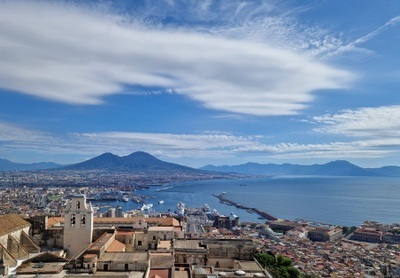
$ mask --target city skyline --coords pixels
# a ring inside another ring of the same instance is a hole
[[[313,164],[343,159],[363,167],[377,167],[385,165],[399,165],[400,151],[400,107],[398,93],[400,86],[399,54],[396,46],[400,41],[400,2],[392,0],[382,4],[375,1],[238,1],[70,1],[6,1],[0,2],[0,95],[0,158],[20,163],[49,161],[64,164],[78,163],[107,152],[125,156],[135,151],[145,151],[165,161],[196,167],[208,164],[233,165],[249,162]]]

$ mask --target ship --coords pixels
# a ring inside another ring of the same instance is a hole
[[[208,204],[204,204],[203,209],[204,212],[207,213],[211,213],[210,208]]]
[[[147,211],[153,207],[153,204],[149,203],[147,204],[143,204],[141,208],[139,209],[142,211],[148,210]]]
[[[177,205],[177,213],[179,216],[183,216],[185,212],[185,204],[183,202],[179,202]]]
[[[121,200],[121,201],[125,202],[129,202],[129,198],[127,196],[123,196]]]

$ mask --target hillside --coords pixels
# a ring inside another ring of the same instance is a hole
[[[113,172],[158,172],[162,171],[191,173],[204,172],[204,170],[200,170],[172,163],[162,161],[145,152],[138,151],[126,156],[121,157],[110,153],[105,153],[101,155],[83,162],[67,166],[62,168],[64,170],[103,170]]]
[[[363,168],[344,160],[338,160],[323,164],[305,165],[287,164],[268,164],[248,163],[239,165],[227,166],[228,165],[219,166],[209,165],[199,168],[203,170],[230,173],[234,173],[258,175],[311,175],[334,176],[400,176],[400,167],[396,166],[387,166],[379,168]]]
[[[28,164],[16,163],[10,161],[5,159],[0,159],[0,171],[31,171],[47,169],[52,169],[62,167],[62,165],[50,162],[44,162]]]

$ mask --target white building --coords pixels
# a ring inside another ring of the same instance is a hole
[[[86,202],[86,197],[83,195],[75,195],[67,203],[64,216],[65,220],[64,227],[64,249],[67,250],[67,257],[71,258],[85,248],[92,242],[93,230],[93,210],[91,204]]]

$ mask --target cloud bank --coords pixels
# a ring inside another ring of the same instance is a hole
[[[42,162],[44,157],[69,156],[73,159],[68,162],[73,163],[96,156],[106,151],[112,152],[119,155],[126,155],[136,150],[146,151],[158,157],[178,162],[184,160],[192,161],[190,166],[198,166],[196,160],[211,163],[218,161],[233,161],[237,163],[254,162],[266,163],[276,161],[298,160],[333,159],[354,158],[373,159],[400,155],[399,124],[394,121],[397,116],[398,107],[381,107],[380,109],[366,108],[354,111],[347,111],[337,115],[325,115],[315,118],[316,123],[324,125],[316,132],[334,134],[340,132],[350,137],[357,137],[357,140],[314,143],[296,143],[290,142],[272,143],[270,138],[260,135],[251,135],[243,136],[218,132],[210,132],[199,134],[143,133],[135,132],[108,132],[53,134],[29,129],[8,123],[0,122],[0,130],[5,131],[0,133],[0,153],[7,154],[17,149],[25,154],[31,152],[35,153],[36,160],[31,162]],[[386,120],[393,122],[383,126],[379,124],[379,120]],[[373,118],[381,118],[374,122],[369,122]],[[360,115],[364,115],[360,121]],[[50,159],[43,160],[54,161]]]
[[[316,90],[345,88],[354,77],[351,73],[320,62],[310,56],[262,43],[195,32],[189,30],[151,29],[134,23],[128,24],[122,17],[91,11],[62,2],[30,1],[1,1],[0,9],[0,88],[30,95],[45,99],[77,105],[92,105],[101,104],[106,96],[123,92],[127,86],[156,87],[167,89],[199,102],[207,108],[234,113],[264,116],[271,115],[288,115],[297,114],[313,101]]]

